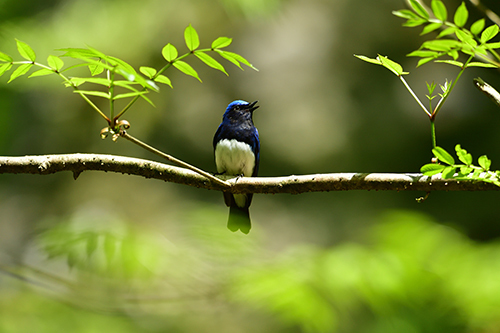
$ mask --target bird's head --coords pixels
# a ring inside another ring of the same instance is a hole
[[[256,110],[259,106],[254,105],[259,101],[255,101],[251,103],[241,100],[237,100],[230,103],[225,111],[224,118],[227,118],[236,120],[240,120],[252,119],[252,115],[254,110]]]

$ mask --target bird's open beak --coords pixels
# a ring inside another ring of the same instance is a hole
[[[255,104],[259,101],[255,101],[251,103],[247,106],[248,111],[252,112],[258,108],[259,108],[259,106],[255,106]]]

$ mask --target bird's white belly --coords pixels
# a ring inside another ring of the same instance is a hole
[[[243,175],[247,177],[252,176],[255,165],[255,156],[250,145],[243,142],[240,142],[234,139],[229,140],[227,139],[223,139],[217,143],[215,151],[215,159],[217,170],[217,172],[226,174],[227,175]]]

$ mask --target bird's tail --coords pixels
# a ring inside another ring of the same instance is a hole
[[[249,210],[248,207],[241,208],[235,205],[231,205],[229,215],[228,222],[228,226],[227,224],[228,229],[234,232],[241,230],[244,234],[248,234],[251,228],[251,222],[249,214]]]

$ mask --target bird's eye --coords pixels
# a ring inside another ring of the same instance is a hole
[[[240,109],[240,106],[238,105],[236,106],[235,106],[234,110],[237,111],[241,110]]]

